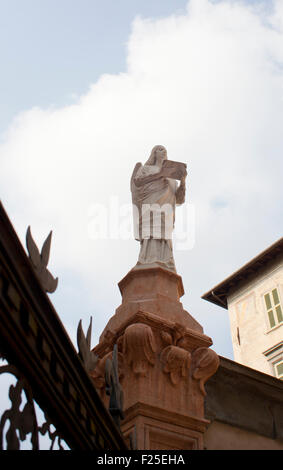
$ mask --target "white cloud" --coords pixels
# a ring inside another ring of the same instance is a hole
[[[32,109],[18,116],[2,138],[0,180],[4,204],[23,241],[27,225],[31,224],[34,237],[41,244],[52,227],[54,231],[51,265],[55,275],[62,274],[57,293],[52,297],[68,330],[74,332],[80,317],[86,320],[95,309],[94,328],[101,331],[121,300],[116,284],[136,263],[139,245],[134,241],[92,240],[88,238],[89,209],[93,203],[109,202],[109,196],[118,196],[121,203],[130,202],[129,180],[135,163],[147,159],[152,147],[159,143],[167,147],[169,158],[187,162],[189,171],[188,198],[195,204],[197,221],[196,244],[193,250],[175,254],[177,267],[188,293],[184,298],[184,305],[204,326],[205,332],[213,337],[216,351],[224,355],[231,352],[227,314],[199,299],[200,295],[280,236],[282,227],[279,220],[282,194],[283,50],[283,17],[282,2],[277,1],[270,17],[265,11],[237,1],[212,3],[207,0],[190,0],[186,15],[175,15],[159,20],[136,18],[128,44],[128,72],[117,75],[103,75],[75,105],[57,109]],[[85,286],[80,297],[77,279]],[[63,293],[69,294],[64,302]]]

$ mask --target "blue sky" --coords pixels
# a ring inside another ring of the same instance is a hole
[[[96,81],[102,73],[114,73],[126,71],[126,46],[134,17],[138,15],[154,18],[185,11],[187,0],[106,0],[102,1],[94,0],[2,0],[0,4],[0,20],[1,92],[0,131],[4,130],[17,112],[36,106],[46,107],[51,105],[60,106],[74,102],[74,96],[86,92],[90,84]]]
[[[1,199],[24,245],[26,227],[31,224],[33,236],[40,246],[52,228],[53,234],[50,268],[59,279],[58,291],[50,297],[73,341],[78,323],[82,317],[85,330],[91,314],[93,319],[94,342],[121,301],[117,283],[136,263],[139,245],[133,240],[89,240],[87,229],[92,205],[98,202],[108,204],[111,197],[118,197],[122,204],[130,202],[129,181],[135,162],[146,160],[154,144],[165,144],[169,158],[188,163],[188,200],[196,209],[196,245],[187,253],[175,251],[176,264],[185,286],[184,306],[204,327],[205,333],[212,337],[215,349],[219,354],[233,358],[227,312],[200,299],[201,295],[234,271],[281,236],[282,163],[283,77],[281,66],[283,62],[283,17],[282,2],[185,0],[72,1],[68,0],[8,0],[0,3],[1,97],[0,121]]]
[[[36,106],[61,106],[72,103],[76,96],[86,92],[91,83],[95,82],[102,73],[118,73],[126,70],[126,46],[131,30],[132,22],[137,15],[148,18],[159,18],[174,14],[185,13],[188,0],[106,0],[102,2],[98,0],[1,0],[0,5],[0,53],[1,57],[0,124],[0,135],[17,112]],[[248,0],[247,4],[263,3],[269,8],[272,2],[268,1]]]

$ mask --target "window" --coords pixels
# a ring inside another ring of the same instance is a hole
[[[283,360],[282,360],[279,362],[274,364],[275,371],[276,375],[277,378],[283,381]]]
[[[270,328],[272,328],[279,324],[283,322],[283,319],[282,310],[279,297],[277,288],[274,288],[273,290],[268,293],[264,295],[265,304],[268,316],[268,317]]]
[[[280,341],[280,342],[272,346],[272,347],[265,351],[263,353],[269,364],[272,375],[273,375],[278,378],[278,379],[283,380],[283,340]]]

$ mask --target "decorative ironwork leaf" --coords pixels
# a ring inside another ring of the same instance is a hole
[[[50,231],[50,232],[44,243],[42,247],[41,254],[41,256],[42,266],[48,267],[47,266],[49,260],[51,241],[52,235],[52,231]]]
[[[120,426],[120,419],[124,419],[123,406],[123,391],[119,382],[118,363],[118,348],[116,343],[113,348],[112,359],[107,358],[105,365],[105,374],[106,394],[110,395],[109,406],[109,411],[117,425]]]
[[[26,238],[26,242],[29,255],[35,271],[42,285],[43,289],[47,292],[52,293],[56,290],[58,283],[58,278],[55,279],[51,273],[47,269],[47,265],[49,260],[51,241],[52,235],[52,231],[50,232],[43,245],[40,256],[37,246],[34,241],[31,234],[30,225],[27,230]]]
[[[26,237],[26,242],[29,255],[31,260],[33,264],[36,268],[39,268],[41,264],[41,257],[37,246],[32,236],[30,227],[29,225],[27,230]]]
[[[90,322],[87,332],[86,341],[89,351],[91,347],[91,340],[92,324],[92,317],[90,317]]]
[[[79,356],[82,360],[86,369],[88,372],[93,371],[96,365],[98,360],[98,356],[91,350],[91,338],[92,320],[92,316],[91,318],[87,333],[87,336],[85,337],[82,327],[82,320],[80,320],[78,325],[77,332],[77,341],[79,352]]]
[[[53,293],[56,289],[58,285],[58,276],[55,280],[54,278],[50,272],[46,269],[46,270],[44,273],[44,284],[46,292]]]

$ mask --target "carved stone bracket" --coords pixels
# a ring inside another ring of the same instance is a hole
[[[179,384],[180,380],[188,375],[191,362],[191,353],[184,348],[178,346],[181,344],[185,334],[185,329],[182,325],[175,324],[174,329],[170,333],[166,331],[161,331],[160,335],[162,340],[162,344],[168,345],[162,350],[160,358],[163,365],[163,371],[169,374],[171,382],[175,385]]]
[[[189,351],[191,347],[190,338],[185,329],[182,325],[175,324],[173,331],[169,333],[168,331],[161,331],[160,335],[162,342],[165,346],[161,353],[161,360],[163,364],[163,371],[170,374],[171,381],[174,385],[179,383],[181,379],[191,375],[194,380],[198,380],[201,394],[205,396],[204,384],[217,370],[219,363],[219,359],[216,353],[212,350],[206,347],[200,347],[195,349],[193,353]]]
[[[153,366],[155,362],[155,354],[157,349],[155,339],[152,330],[148,325],[141,323],[136,323],[128,326],[125,331],[123,341],[123,351],[124,357],[128,365],[131,366],[133,372],[137,375],[146,376],[149,365]]]
[[[182,377],[187,377],[191,362],[191,354],[187,351],[183,349],[173,345],[167,347],[162,351],[161,356],[161,361],[163,364],[163,371],[170,374],[171,381],[175,386],[179,383]]]
[[[201,392],[204,397],[206,394],[204,387],[205,382],[217,371],[220,361],[218,356],[212,349],[206,348],[198,348],[192,355],[193,362],[192,369],[193,370],[192,375],[193,379],[199,381],[199,387]]]

